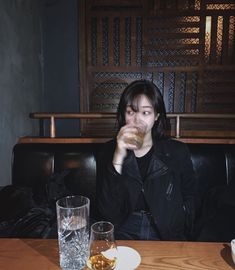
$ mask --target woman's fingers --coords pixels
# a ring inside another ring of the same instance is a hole
[[[120,148],[123,148],[132,150],[137,149],[136,143],[138,130],[136,127],[129,125],[124,125],[120,130],[117,136],[117,142]]]

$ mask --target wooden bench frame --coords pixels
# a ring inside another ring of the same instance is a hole
[[[80,142],[88,143],[97,142],[103,143],[111,138],[86,137],[86,138],[81,137],[77,138],[66,138],[56,137],[56,119],[112,119],[116,118],[116,113],[64,113],[42,112],[36,112],[34,113],[30,113],[29,117],[32,119],[39,119],[40,123],[40,133],[39,137],[22,137],[19,139],[19,143],[33,143],[31,142],[40,143],[65,143],[82,143]],[[228,132],[224,131],[225,137],[215,137],[211,138],[199,137],[194,137],[186,138],[181,135],[181,121],[184,119],[226,119],[235,119],[235,114],[205,114],[197,113],[191,114],[181,113],[175,114],[177,113],[167,114],[167,118],[175,120],[175,139],[185,142],[198,143],[222,143],[235,144],[235,137],[226,135]],[[44,120],[49,119],[50,127],[50,136],[46,138],[43,132],[44,128]]]

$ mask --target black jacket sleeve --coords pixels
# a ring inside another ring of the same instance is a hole
[[[97,180],[96,197],[96,201],[97,211],[100,218],[107,220],[111,222],[116,225],[120,224],[125,218],[128,214],[127,200],[128,196],[127,180],[125,176],[119,174],[115,169],[112,164],[113,155],[115,147],[115,141],[110,141],[112,142],[108,142],[99,154],[97,160]]]

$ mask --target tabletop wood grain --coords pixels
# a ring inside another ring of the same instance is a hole
[[[152,269],[163,270],[220,270],[235,269],[231,256],[231,250],[230,243],[214,243],[192,242],[173,242],[151,241],[117,241],[117,245],[128,246],[134,248],[141,254],[141,263],[138,269],[142,270],[154,270]],[[58,244],[56,239],[51,240],[47,239],[0,239],[0,270],[56,270],[60,269],[59,265]]]

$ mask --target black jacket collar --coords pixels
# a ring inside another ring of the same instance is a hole
[[[160,141],[156,143],[155,143],[153,147],[154,147],[153,153],[151,158],[150,161],[149,167],[147,173],[147,177],[150,173],[153,174],[158,174],[163,172],[164,171],[168,170],[169,165],[168,165],[171,161],[171,157],[167,150],[167,146],[166,148],[165,145],[164,141]],[[130,177],[134,178],[138,181],[142,183],[141,177],[136,159],[136,158],[133,151],[128,151],[128,153],[124,163],[123,170],[123,174],[125,174],[129,176]]]

